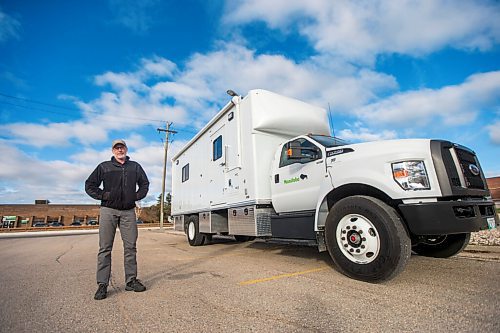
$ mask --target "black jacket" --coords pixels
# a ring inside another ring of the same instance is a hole
[[[85,183],[85,190],[88,195],[97,200],[101,200],[101,206],[122,210],[127,210],[135,207],[135,202],[146,197],[149,187],[149,182],[146,174],[139,163],[129,160],[128,155],[126,161],[122,166],[113,156],[110,161],[101,162],[88,178]],[[99,188],[103,182],[103,189]]]

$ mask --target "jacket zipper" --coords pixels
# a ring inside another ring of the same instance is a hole
[[[122,208],[125,208],[124,198],[125,184],[125,165],[122,165],[122,183],[121,198]]]

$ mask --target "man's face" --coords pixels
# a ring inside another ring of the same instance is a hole
[[[117,160],[124,160],[126,157],[127,151],[127,147],[121,144],[118,144],[114,146],[112,151],[114,156]]]

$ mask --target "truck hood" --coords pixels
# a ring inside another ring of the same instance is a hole
[[[437,197],[441,195],[433,163],[430,146],[431,139],[401,139],[353,144],[326,149],[326,166],[333,188],[353,183],[364,184],[380,190],[395,199],[401,199],[418,197]],[[392,162],[417,161],[424,161],[431,185],[431,190],[414,192],[410,191],[403,191],[393,178],[392,173]]]
[[[338,160],[337,158],[348,159],[361,159],[369,163],[371,157],[379,157],[387,154],[389,161],[395,161],[411,157],[418,158],[428,157],[430,149],[430,139],[401,139],[399,140],[389,140],[369,142],[353,144],[329,148],[326,149],[327,165]]]

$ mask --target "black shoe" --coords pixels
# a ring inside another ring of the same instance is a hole
[[[134,279],[127,283],[125,289],[127,291],[132,291],[132,290],[136,292],[142,292],[146,290],[146,288],[138,279],[134,278]]]
[[[96,292],[94,298],[96,300],[101,300],[106,298],[107,296],[107,285],[102,283],[100,284],[99,285],[98,289]]]

